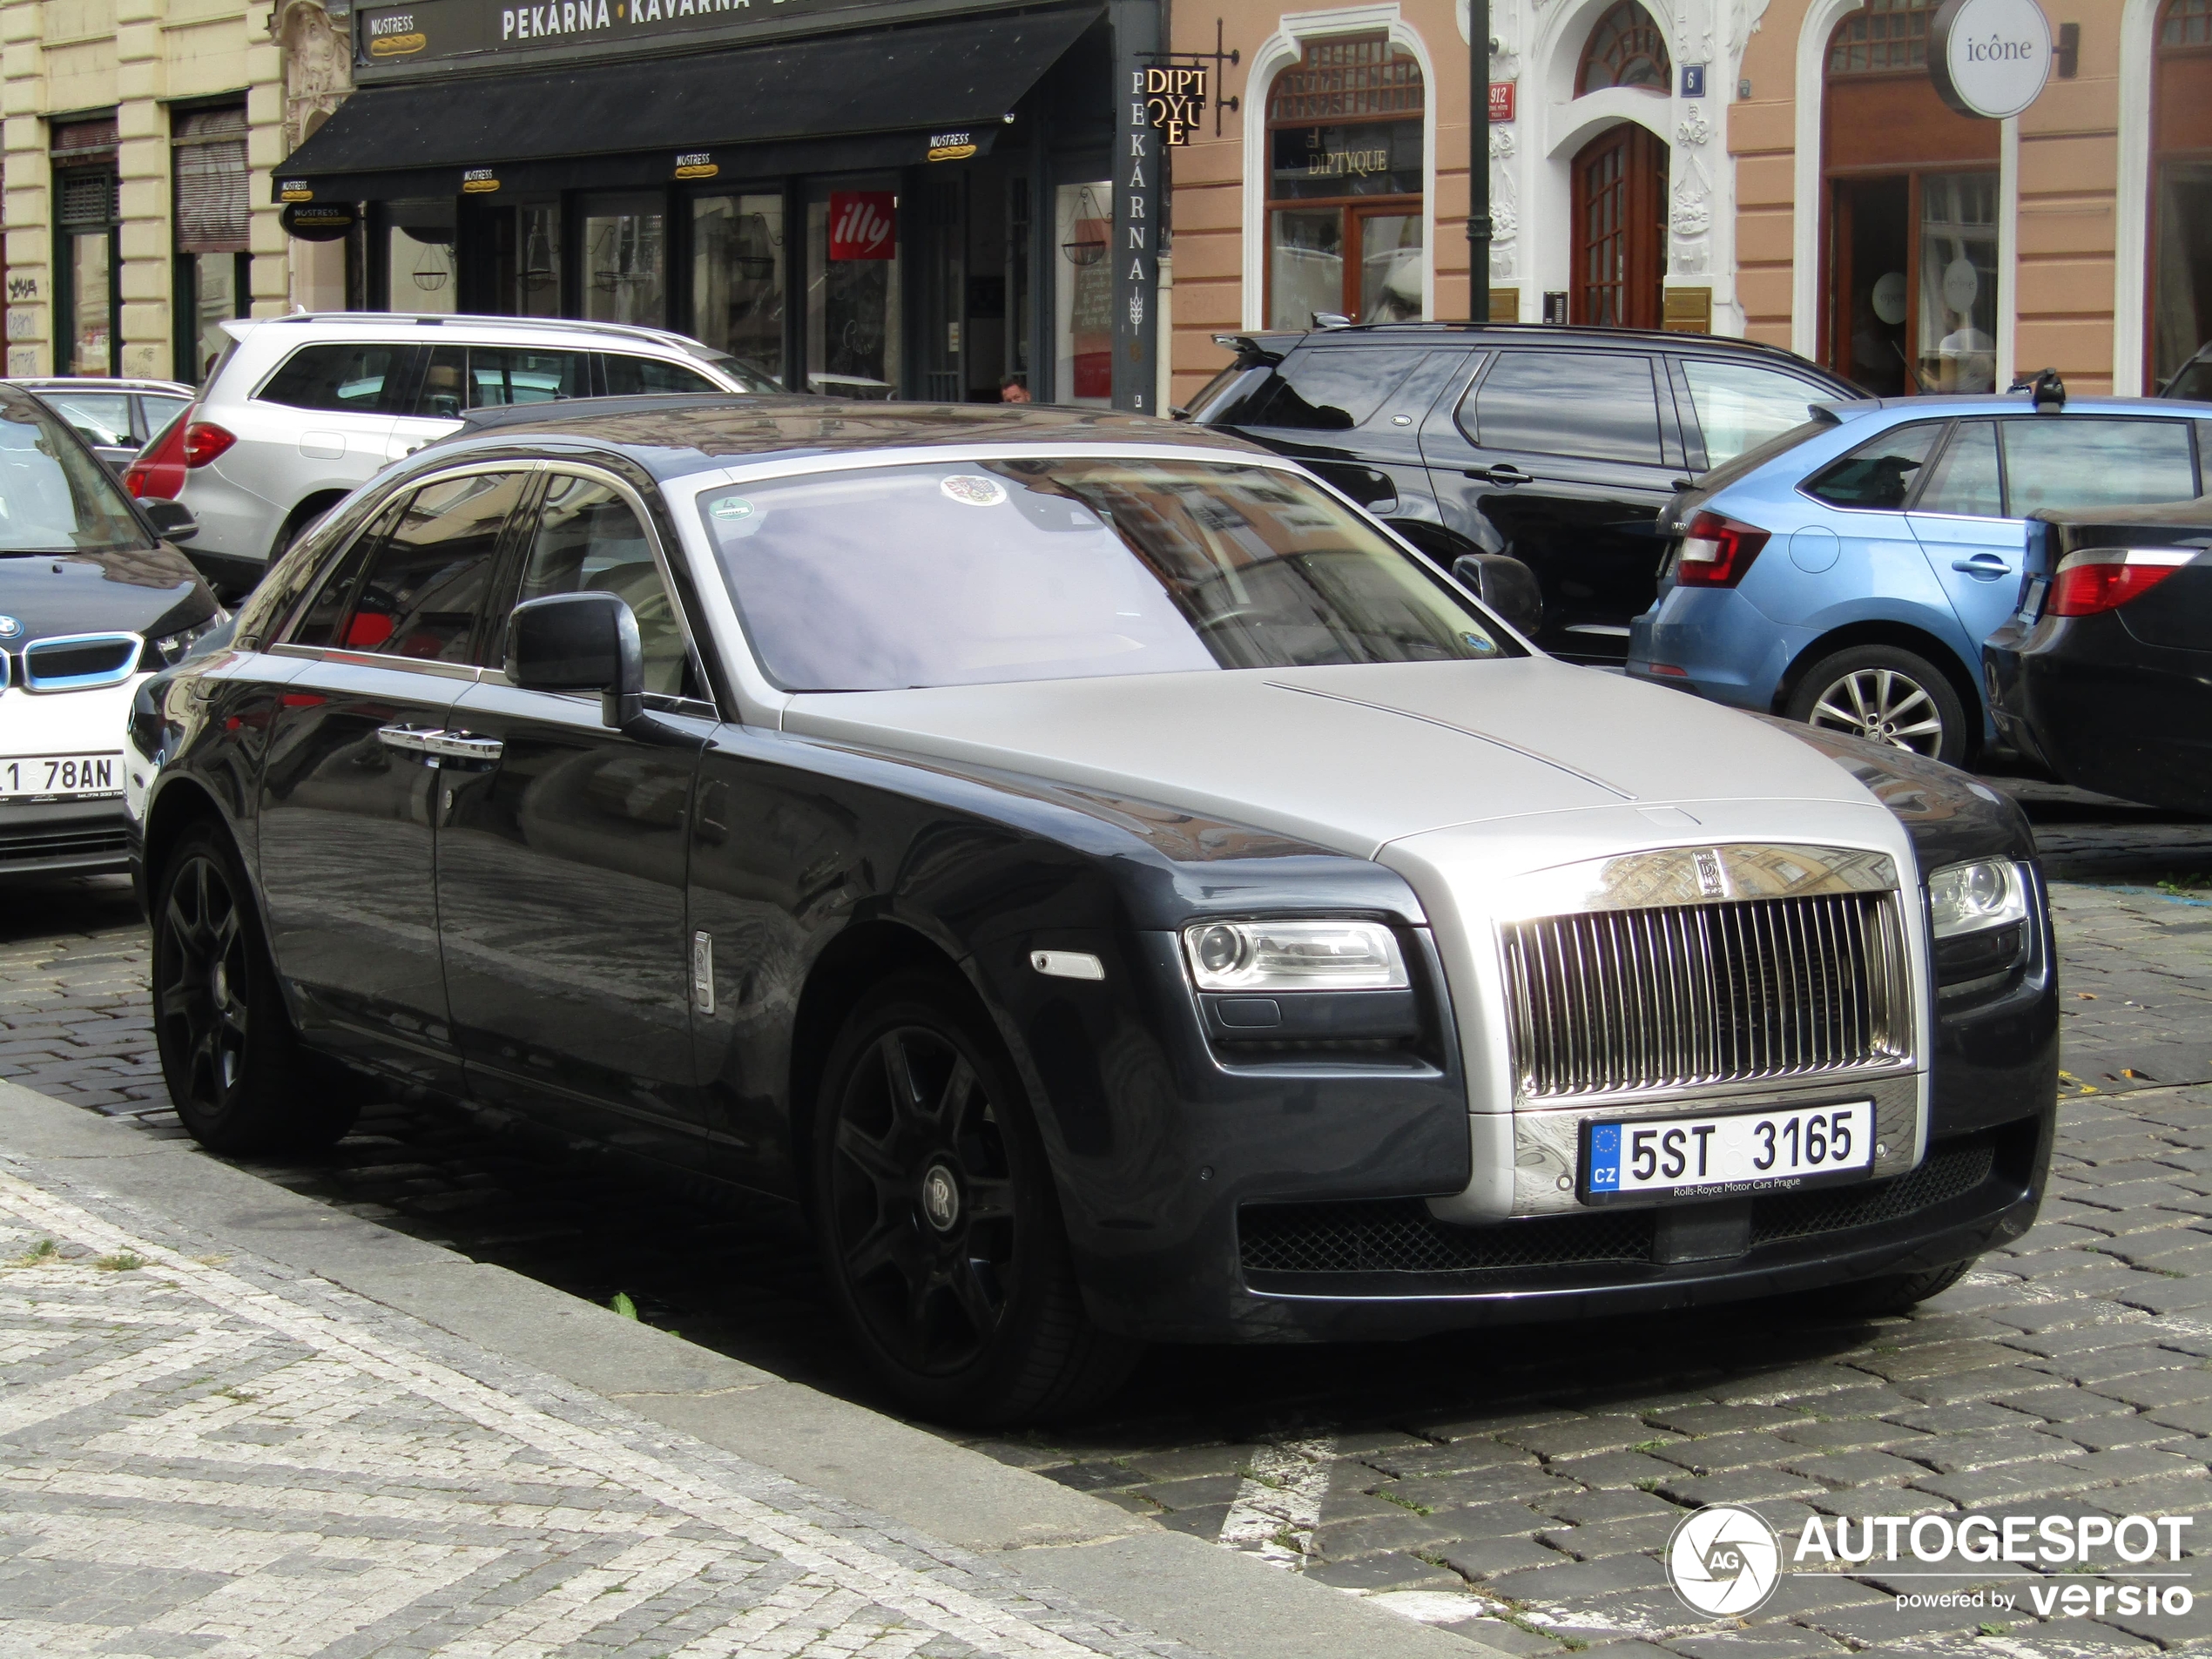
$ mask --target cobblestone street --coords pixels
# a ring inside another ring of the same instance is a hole
[[[2067,1015],[2062,1132],[2049,1197],[2035,1231],[1908,1319],[1849,1318],[1814,1303],[1484,1333],[1391,1347],[1159,1351],[1105,1416],[1078,1430],[982,1444],[1000,1459],[1507,1651],[1754,1659],[1862,1650],[2063,1658],[2212,1642],[2211,1581],[2188,1615],[2040,1616],[2000,1567],[1986,1576],[2016,1606],[1897,1608],[1900,1582],[1876,1570],[1792,1572],[1751,1623],[1697,1618],[1668,1590],[1658,1554],[1684,1513],[1710,1501],[1750,1502],[1790,1541],[1810,1517],[1977,1512],[2193,1515],[2202,1550],[2212,1503],[2212,827],[2028,787],[2058,914]],[[292,1190],[602,1303],[624,1292],[650,1322],[755,1366],[873,1404],[788,1222],[704,1197],[682,1205],[613,1165],[429,1104],[380,1107],[332,1154],[256,1170]],[[142,929],[123,884],[105,880],[15,893],[0,946],[0,1072],[45,1094],[175,1136],[146,1029]],[[78,1264],[49,1268],[79,1298],[93,1281]]]

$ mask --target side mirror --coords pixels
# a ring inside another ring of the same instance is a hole
[[[544,597],[517,606],[511,617],[504,666],[509,680],[523,689],[556,692],[597,692],[603,697],[603,723],[619,731],[637,723],[644,716],[643,650],[635,617],[627,604],[611,593],[588,591]]]
[[[196,536],[199,528],[192,512],[179,501],[152,497],[139,503],[146,517],[161,537],[172,543],[183,543]]]
[[[1453,577],[1480,597],[1483,603],[1522,634],[1534,637],[1541,629],[1544,610],[1541,591],[1533,570],[1520,560],[1503,554],[1475,553],[1461,555],[1451,566]]]

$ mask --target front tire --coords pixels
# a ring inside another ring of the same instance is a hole
[[[1901,1315],[1959,1283],[1975,1265],[1977,1258],[1917,1273],[1889,1276],[1844,1286],[1839,1298],[1849,1312],[1865,1316]]]
[[[827,1278],[848,1326],[876,1372],[907,1407],[927,1418],[985,1427],[1076,1415],[1103,1400],[1123,1380],[1137,1351],[1093,1326],[1082,1305],[1046,1153],[1017,1071],[967,988],[936,976],[908,974],[873,989],[846,1021],[830,1054],[813,1123],[813,1216]]]
[[[1814,664],[1801,678],[1784,711],[1787,718],[1908,751],[1952,765],[1963,765],[1971,746],[1966,708],[1946,674],[1924,657],[1892,646],[1870,644],[1836,652]]]
[[[168,1090],[186,1130],[212,1151],[231,1155],[328,1145],[344,1136],[359,1113],[359,1090],[338,1068],[306,1052],[292,1027],[236,850],[222,829],[203,822],[183,833],[162,871],[152,909],[152,990],[157,1045]]]

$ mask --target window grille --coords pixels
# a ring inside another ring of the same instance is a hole
[[[1831,38],[1827,72],[1831,76],[1925,70],[1929,9],[1925,0],[1870,0],[1865,9],[1844,20]]]
[[[1271,121],[1306,123],[1420,116],[1425,111],[1425,93],[1419,65],[1413,57],[1382,36],[1308,42],[1299,62],[1278,73],[1269,93],[1268,113]]]
[[[115,223],[118,217],[118,182],[114,173],[104,171],[84,171],[57,174],[56,187],[59,202],[58,223],[66,229],[98,229]]]
[[[1668,92],[1673,73],[1663,36],[1649,13],[1633,0],[1623,0],[1600,17],[1593,27],[1578,71],[1577,96],[1610,87],[1634,87]]]
[[[2212,44],[2212,0],[2174,0],[2165,11],[2158,43],[2164,47],[2198,46]]]

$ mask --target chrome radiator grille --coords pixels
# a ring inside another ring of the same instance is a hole
[[[1503,934],[1518,1093],[1526,1100],[1777,1077],[1892,1063],[1911,1053],[1911,992],[1895,894],[1853,892],[1730,902],[1589,912],[1507,924]]]

